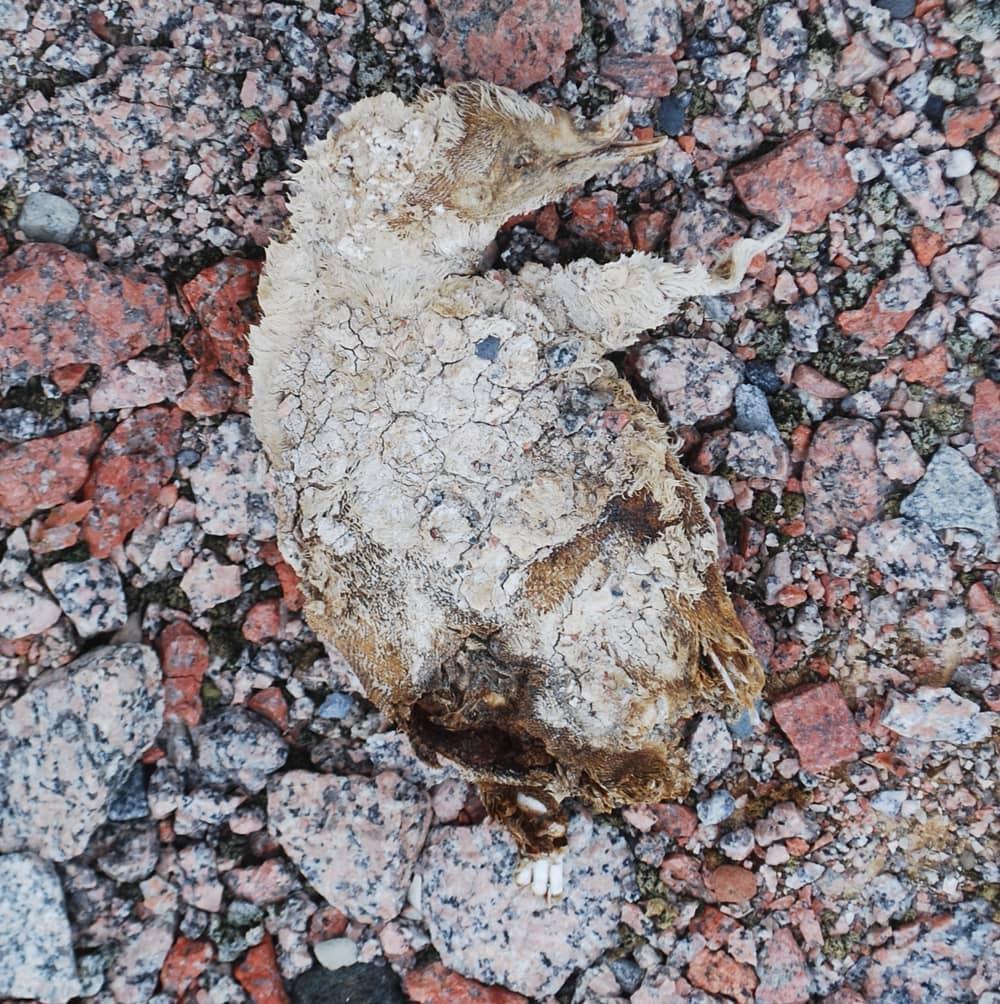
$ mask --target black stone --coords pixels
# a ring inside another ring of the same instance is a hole
[[[894,19],[902,19],[907,18],[913,15],[915,8],[915,0],[876,0],[876,6],[882,9],[887,10]]]
[[[332,971],[317,967],[299,976],[293,984],[291,995],[293,1004],[406,1004],[406,998],[402,992],[398,978],[392,969],[384,965],[358,963]]]
[[[490,361],[494,361],[497,357],[500,346],[500,342],[498,338],[494,336],[487,336],[477,343],[475,347],[475,355],[479,358]]]
[[[685,116],[685,105],[679,97],[671,95],[662,99],[657,110],[656,117],[657,125],[660,132],[668,136],[674,137],[679,135],[683,132]]]
[[[774,394],[781,390],[783,385],[772,364],[764,360],[754,359],[745,363],[744,373],[746,381],[762,390],[766,394]]]
[[[622,957],[609,962],[609,966],[621,989],[627,996],[632,994],[641,986],[645,974],[642,968],[630,958]]]
[[[923,108],[923,113],[930,123],[937,127],[941,124],[947,105],[943,98],[938,95],[932,94],[927,99]]]
[[[149,811],[144,767],[138,763],[112,795],[107,807],[107,818],[112,821],[121,822],[144,819],[149,816]]]

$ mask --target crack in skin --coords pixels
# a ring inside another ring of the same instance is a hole
[[[526,854],[554,853],[566,842],[562,799],[573,795],[597,808],[681,796],[691,786],[677,721],[700,709],[748,707],[763,685],[763,673],[723,587],[714,528],[700,491],[677,461],[671,434],[603,357],[661,321],[689,296],[736,290],[750,258],[768,242],[741,241],[724,277],[639,254],[605,265],[586,260],[550,269],[529,265],[519,274],[473,275],[473,264],[502,221],[655,147],[620,145],[621,110],[584,131],[500,87],[464,83],[409,107],[387,94],[361,102],[342,117],[339,131],[309,149],[289,201],[292,225],[286,241],[271,246],[259,293],[264,319],[251,333],[254,425],[271,465],[281,549],[301,577],[307,619],[321,639],[345,655],[374,701],[433,763],[445,759],[477,783],[487,811],[507,825]],[[534,166],[519,174],[505,159],[509,149],[536,150]]]

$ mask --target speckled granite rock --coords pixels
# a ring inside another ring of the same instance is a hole
[[[891,484],[879,469],[876,452],[876,427],[870,422],[859,419],[834,418],[822,423],[815,432],[803,470],[802,485],[806,500],[806,519],[810,529],[816,534],[835,533],[844,528],[856,530],[878,518]]]
[[[383,772],[374,779],[332,776],[302,771],[289,771],[270,789],[268,799],[268,827],[307,880],[333,905],[365,924],[394,918],[403,907],[414,864],[426,837],[431,815],[429,797],[393,772]]]
[[[489,822],[473,827],[442,827],[435,832],[417,867],[422,880],[422,909],[435,947],[448,967],[482,983],[497,983],[524,995],[541,996],[556,991],[576,968],[590,964],[601,952],[615,944],[623,900],[634,898],[636,892],[628,847],[623,838],[613,829],[578,811],[570,821],[565,868],[566,895],[550,904],[512,881],[519,860],[514,842],[504,830]]]
[[[55,244],[27,244],[0,261],[0,390],[69,363],[95,363],[103,368],[133,357],[150,345],[165,343],[169,337],[166,288],[161,279],[148,274],[136,277],[110,270],[98,263]]]
[[[935,529],[956,528],[970,529],[979,536],[987,553],[997,551],[999,530],[998,525],[997,503],[989,487],[983,479],[971,466],[962,454],[950,446],[941,446],[933,456],[924,475],[909,496],[903,500],[900,510],[905,517],[922,521]]]
[[[44,1004],[63,1004],[80,993],[81,986],[77,976],[69,922],[66,915],[62,888],[54,867],[29,852],[0,855],[0,997],[33,998]]]
[[[275,533],[275,518],[264,487],[265,460],[247,418],[234,416],[225,420],[217,427],[204,430],[204,449],[200,461],[191,471],[190,482],[196,499],[198,521],[207,533],[232,536],[247,535],[259,540],[272,538]]]
[[[668,408],[671,422],[676,425],[691,424],[722,413],[732,406],[736,388],[742,381],[742,363],[724,348],[706,339],[667,338],[645,347],[640,354],[639,371],[644,380],[648,381],[652,394]]]
[[[38,634],[55,624],[62,612],[59,606],[42,593],[22,587],[0,590],[0,639],[11,640]]]
[[[231,707],[195,730],[196,761],[206,780],[213,785],[237,784],[254,794],[265,787],[269,775],[284,765],[287,757],[287,745],[276,728],[262,717],[241,707]]]
[[[91,559],[83,562],[62,562],[50,566],[42,572],[44,580],[64,612],[82,637],[90,637],[121,627],[127,619],[126,600],[118,571],[110,562]]]
[[[30,849],[56,861],[79,855],[95,829],[104,821],[107,801],[126,778],[134,761],[156,736],[162,720],[163,702],[158,660],[152,648],[133,644],[96,648],[67,666],[41,675],[19,699],[0,710],[0,851]]]
[[[888,582],[894,583],[895,588],[917,590],[946,590],[951,585],[953,577],[946,550],[928,525],[920,521],[899,518],[871,524],[859,530],[857,541],[858,556],[869,557]]]
[[[921,686],[910,696],[891,691],[881,722],[883,726],[901,735],[926,741],[941,741],[959,744],[969,744],[985,740],[1000,721],[1000,716],[992,712],[982,712],[976,703],[955,693],[951,688]]]
[[[1000,969],[1000,927],[990,919],[990,911],[986,903],[979,900],[959,905],[953,914],[934,917],[914,923],[911,929],[915,935],[877,950],[864,982],[866,1000],[873,1001],[988,1001],[995,990]]]
[[[551,0],[492,0],[486,3],[463,0],[446,0],[438,5],[443,28],[436,42],[436,53],[449,80],[480,78],[516,89],[524,89],[561,70],[564,57],[582,26],[579,2],[555,2]]]

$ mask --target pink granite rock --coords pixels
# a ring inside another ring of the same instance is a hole
[[[640,375],[649,383],[651,394],[669,409],[671,423],[678,425],[689,425],[720,414],[732,406],[734,393],[742,378],[742,363],[722,346],[706,339],[666,338],[642,348],[638,365]]]
[[[845,159],[846,148],[838,144],[826,146],[815,133],[805,132],[797,135],[774,151],[733,169],[732,176],[737,193],[751,211],[777,223],[785,212],[792,212],[792,231],[810,233],[821,227],[830,213],[841,208],[854,197],[857,187]]]
[[[581,812],[571,818],[565,862],[565,896],[549,903],[513,881],[519,861],[515,843],[506,831],[490,821],[474,827],[442,827],[436,830],[417,867],[422,880],[422,910],[434,945],[445,965],[465,976],[489,984],[499,984],[524,995],[541,997],[556,991],[576,968],[588,966],[601,952],[614,943],[623,900],[636,895],[627,844],[618,833]]]
[[[811,979],[804,955],[790,928],[784,927],[777,930],[763,948],[757,968],[759,980],[754,1004],[804,1004],[810,1000]]]
[[[869,558],[882,574],[885,582],[894,584],[895,588],[913,590],[948,590],[954,580],[947,552],[930,526],[917,520],[897,518],[872,524],[861,529],[857,538],[857,554]]]
[[[137,411],[118,425],[101,447],[84,490],[84,497],[94,504],[84,519],[82,535],[94,557],[107,557],[143,520],[156,504],[160,489],[172,476],[179,447],[183,415],[177,408],[154,406]]]
[[[167,291],[161,279],[147,273],[130,274],[113,270],[56,244],[25,244],[0,261],[0,390],[70,364],[95,364],[104,369],[131,358],[149,346],[167,343],[170,334],[167,316]]]
[[[31,440],[25,443],[0,447],[0,469],[3,473],[0,483],[0,526],[17,526],[37,510],[49,509],[68,501],[86,481],[90,467],[90,459],[101,439],[101,429],[96,425],[86,425],[81,428],[55,436]]]
[[[105,372],[90,394],[90,405],[93,412],[102,412],[115,409],[142,407],[166,400],[175,400],[185,389],[187,384],[182,365],[176,361],[162,363],[151,359],[139,358],[124,362]]]
[[[436,53],[448,81],[480,78],[520,91],[551,76],[560,76],[565,55],[583,28],[579,1],[561,2],[554,0],[446,0],[436,5],[442,20],[442,30],[435,42]]]
[[[428,795],[393,772],[383,772],[373,779],[327,775],[298,770],[286,772],[268,793],[268,827],[301,873],[326,900],[363,924],[393,919],[403,907],[414,865],[426,837],[431,815]]]
[[[842,529],[856,530],[878,519],[891,485],[879,468],[876,453],[876,428],[872,423],[861,419],[833,418],[819,425],[812,439],[802,473],[802,485],[806,500],[806,520],[810,529],[817,534],[835,533]]]
[[[239,596],[242,588],[241,566],[233,564],[224,564],[209,553],[195,559],[182,577],[180,585],[190,602],[193,613],[200,614],[213,607]]]
[[[801,765],[807,771],[822,771],[856,756],[860,748],[859,732],[838,685],[833,682],[809,686],[783,695],[773,701],[772,706],[775,720],[795,748]]]

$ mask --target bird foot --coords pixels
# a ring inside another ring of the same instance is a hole
[[[545,857],[532,859],[524,862],[521,867],[515,874],[515,883],[521,887],[530,886],[533,895],[545,898],[547,903],[561,898],[564,892],[564,866],[562,855],[552,855]]]

